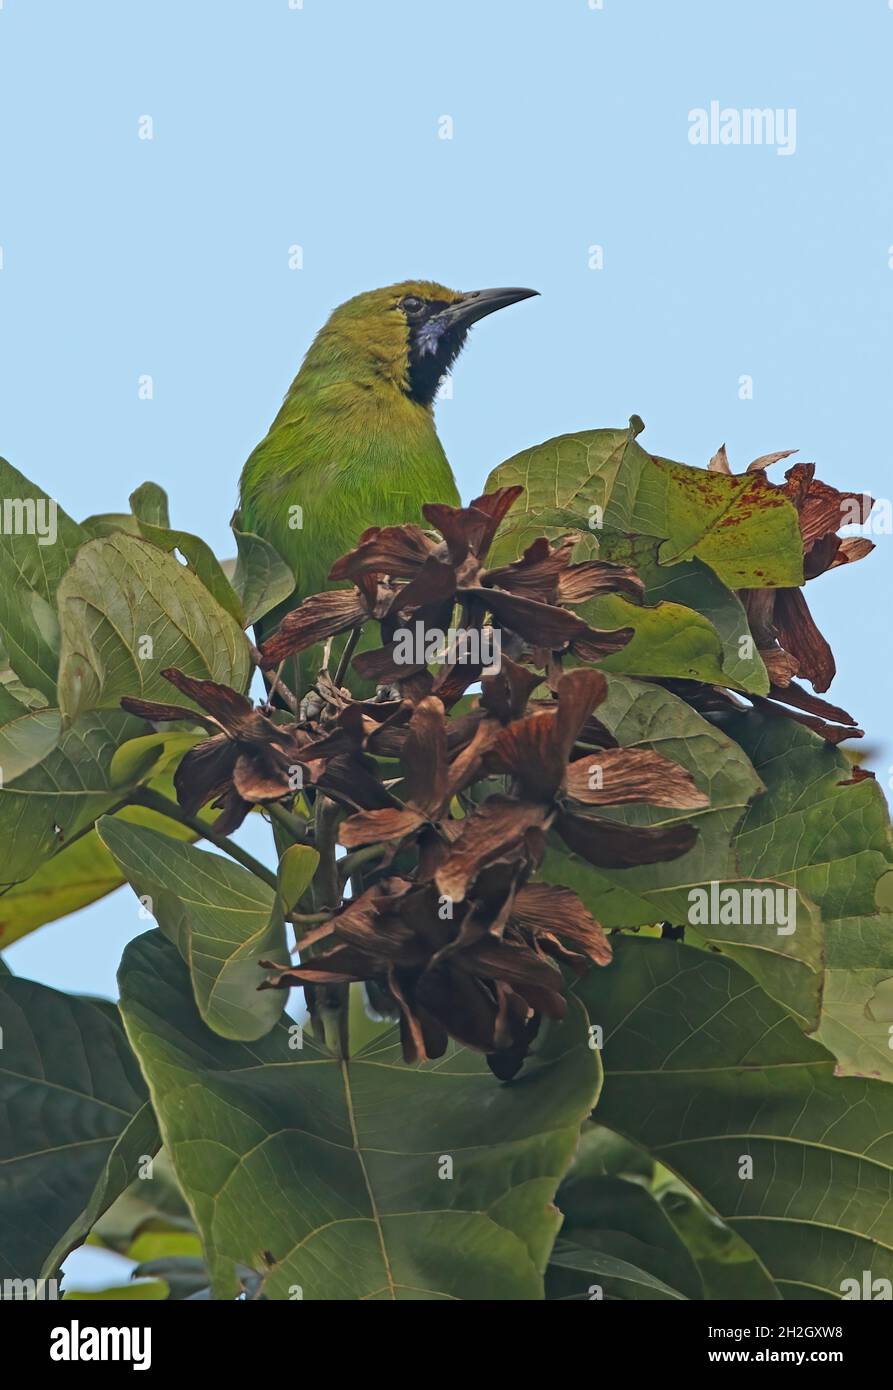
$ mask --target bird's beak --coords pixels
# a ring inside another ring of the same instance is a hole
[[[526,288],[490,288],[466,293],[440,313],[439,318],[445,321],[451,328],[460,325],[467,328],[480,319],[500,309],[530,297],[536,296],[540,292]]]

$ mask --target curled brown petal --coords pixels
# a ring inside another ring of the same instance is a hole
[[[461,564],[469,552],[482,561],[486,556],[498,528],[511,506],[524,490],[522,485],[510,485],[473,499],[468,508],[456,508],[441,504],[428,504],[422,508],[423,514],[444,536],[450,556],[454,563]]]
[[[538,712],[509,724],[497,737],[485,758],[485,765],[489,770],[507,772],[518,779],[524,795],[535,801],[550,802],[562,784],[569,756],[591,712],[605,697],[607,686],[605,678],[600,672],[581,668],[564,674],[557,685],[557,705],[551,710]]]
[[[395,800],[382,783],[371,760],[361,756],[351,756],[339,755],[329,760],[323,773],[316,779],[318,787],[340,805],[351,809],[364,811],[389,808],[395,806]],[[310,762],[309,766],[312,771],[314,765]]]
[[[519,665],[503,654],[498,672],[482,679],[481,707],[504,723],[523,717],[526,710],[528,699],[537,685],[542,684],[542,675]]]
[[[484,758],[484,765],[489,771],[506,773],[518,779],[524,794],[536,801],[548,804],[557,794],[565,774],[566,754],[562,748],[557,729],[557,712],[539,712],[516,721],[501,730]]]
[[[836,665],[831,648],[815,624],[801,589],[781,589],[776,591],[774,617],[779,642],[798,662],[799,674],[810,680],[817,692],[828,690],[836,671]]]
[[[786,474],[783,489],[798,510],[801,534],[804,546],[808,548],[813,542],[840,529],[842,525],[865,522],[871,510],[874,501],[869,495],[841,491],[815,478],[815,464],[797,463]]]
[[[863,736],[863,731],[847,711],[817,697],[792,681],[787,687],[770,686],[769,697],[750,696],[755,708],[772,717],[789,717],[818,733],[827,742],[837,744],[845,739]]]
[[[430,695],[419,702],[412,715],[401,754],[405,794],[409,802],[426,816],[433,817],[440,813],[447,793],[447,739],[444,707],[440,699]]]
[[[767,454],[754,459],[746,468],[746,473],[751,473],[759,471],[764,471],[777,462],[778,462],[794,454],[799,451],[795,449],[775,452]]]
[[[866,537],[851,536],[842,538],[836,555],[831,565],[831,569],[844,564],[855,562],[866,556],[875,549],[875,543]]]
[[[373,574],[388,575],[394,578],[411,578],[417,573],[437,546],[419,525],[411,524],[371,529],[365,533],[359,545],[336,561],[328,576],[330,580],[352,579],[361,574]]]
[[[338,838],[340,844],[348,849],[380,841],[387,842],[400,839],[412,833],[425,823],[425,816],[414,808],[384,808],[376,810],[357,812],[341,824]]]
[[[510,564],[487,571],[481,578],[481,585],[547,603],[556,603],[560,578],[568,569],[572,552],[579,540],[579,535],[572,535],[555,544],[541,536],[526,548],[520,559]]]
[[[494,1049],[497,1008],[494,996],[481,980],[472,975],[465,975],[454,969],[441,967],[424,972],[417,981],[414,993],[414,1003],[442,1023],[458,1041],[478,1051],[487,1052]]]
[[[445,1054],[449,1041],[449,1034],[446,1028],[426,1011],[414,1006],[404,988],[400,972],[392,968],[388,975],[388,986],[400,1010],[400,1031],[403,1056],[406,1063],[423,1062],[436,1059]]]
[[[582,638],[574,640],[572,647],[575,654],[583,660],[596,661],[620,651],[632,640],[634,629],[630,627],[625,627],[614,630],[602,630],[590,628]]]
[[[564,609],[496,589],[484,589],[479,592],[485,596],[486,605],[499,625],[507,627],[533,646],[558,649],[573,641],[585,639],[590,631],[587,624],[578,616]]]
[[[569,849],[595,866],[612,869],[621,869],[676,859],[690,850],[697,840],[697,830],[689,824],[651,827],[634,827],[600,818],[561,813],[555,823],[555,828]]]
[[[449,856],[436,872],[435,881],[440,892],[455,902],[464,900],[469,884],[483,867],[504,854],[521,848],[527,831],[543,825],[547,818],[547,810],[541,806],[492,795],[464,821],[461,834],[452,847]]]
[[[355,589],[330,591],[310,596],[284,618],[277,629],[261,648],[262,663],[265,670],[274,667],[288,656],[303,651],[319,642],[363,623],[370,615],[362,595]]]
[[[567,887],[549,884],[530,884],[520,889],[514,899],[511,909],[511,918],[514,925],[531,933],[550,932],[583,948],[593,961],[600,965],[608,964],[612,958],[611,946],[600,923],[592,916],[576,894]]]
[[[876,775],[873,771],[854,765],[851,769],[849,777],[840,781],[835,785],[842,786],[846,786],[857,785],[859,782],[867,780],[876,780]]]
[[[389,610],[392,614],[412,610],[421,606],[439,602],[454,594],[456,587],[456,572],[454,566],[432,555],[428,557],[415,576],[409,583],[395,590]]]
[[[232,834],[243,822],[252,809],[251,803],[242,799],[235,787],[231,786],[225,792],[214,804],[222,808],[221,813],[215,820],[211,828],[215,834],[226,836]]]
[[[566,791],[574,799],[587,804],[606,804],[640,803],[658,806],[691,809],[707,806],[710,800],[696,785],[692,776],[687,770],[651,750],[630,748],[615,748],[592,753],[570,764],[566,776]]]
[[[472,500],[470,507],[484,514],[488,519],[488,526],[483,538],[484,550],[478,549],[478,553],[482,555],[488,550],[499,526],[517,499],[525,491],[522,485],[514,484],[495,489]]]
[[[273,966],[271,962],[265,961],[258,962],[267,969],[271,967],[278,972],[260,983],[259,990],[276,988],[283,989],[310,984],[326,984],[358,982],[368,978],[370,973],[369,963],[362,953],[344,945],[297,965],[281,968]]]
[[[231,782],[234,766],[239,754],[238,745],[225,734],[218,734],[193,746],[182,758],[174,775],[174,785],[179,805],[189,815],[194,815],[202,806],[224,794]]]
[[[554,1017],[563,1017],[566,1007],[561,991],[561,978],[554,966],[524,946],[485,937],[451,958],[455,968],[469,974],[497,978],[517,991],[535,1007]]]
[[[564,673],[557,686],[557,717],[559,744],[565,763],[570,756],[571,752],[594,709],[602,704],[607,694],[607,682],[605,676],[596,670],[577,669]]]
[[[219,722],[222,727],[230,729],[237,727],[244,717],[254,714],[254,707],[251,700],[233,689],[214,681],[190,677],[176,668],[165,668],[160,673],[184,694],[195,701],[204,710]]]
[[[841,541],[833,532],[816,540],[804,553],[804,579],[808,581],[825,572],[833,566],[840,549]]]
[[[759,649],[759,654],[764,663],[771,683],[777,686],[787,686],[799,671],[799,665],[796,659],[779,646],[776,645],[768,649]]]
[[[558,600],[562,603],[578,603],[599,594],[614,592],[625,593],[635,599],[640,598],[644,591],[644,583],[631,567],[607,562],[587,561],[570,567],[560,576],[558,586]]]
[[[143,700],[135,697],[121,697],[120,704],[125,711],[151,722],[163,722],[184,721],[200,725],[210,732],[220,730],[221,726],[219,722],[196,710],[184,707]]]
[[[479,773],[485,755],[495,742],[499,734],[500,726],[492,719],[483,719],[478,724],[471,740],[456,755],[450,763],[446,795],[451,798],[470,784]]]
[[[242,799],[248,802],[261,802],[280,799],[290,793],[288,773],[285,768],[280,770],[272,766],[265,759],[242,752],[238,757],[233,767],[232,780],[236,791]]]

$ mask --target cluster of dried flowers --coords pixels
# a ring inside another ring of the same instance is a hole
[[[832,743],[863,735],[854,718],[843,709],[817,697],[793,679],[798,676],[809,681],[818,694],[828,690],[837,668],[830,646],[814,622],[801,587],[752,589],[739,592],[756,646],[766,666],[771,683],[768,697],[752,697],[752,703],[766,715],[785,715],[807,726]],[[785,472],[785,482],[776,489],[784,494],[797,510],[804,557],[804,577],[807,582],[830,570],[863,558],[874,549],[874,543],[864,536],[841,537],[837,533],[843,526],[866,522],[874,502],[867,494],[842,492],[816,478],[814,463],[797,463]],[[745,472],[759,474],[796,451],[782,451],[753,460]],[[724,445],[710,461],[710,470],[732,474]],[[766,478],[766,488],[777,487]]]
[[[262,651],[264,667],[372,620],[380,624],[382,647],[353,658],[361,674],[397,688],[398,699],[356,701],[324,675],[316,686],[324,702],[318,717],[286,721],[231,690],[169,669],[167,678],[206,712],[127,698],[124,708],[153,721],[200,720],[210,734],[183,757],[174,779],[180,805],[191,814],[209,801],[222,810],[214,829],[224,834],[236,827],[253,805],[294,796],[296,766],[311,797],[324,795],[343,812],[338,835],[343,847],[380,846],[377,864],[323,923],[301,937],[299,964],[275,967],[266,987],[304,986],[312,1007],[315,990],[352,981],[374,982],[398,1009],[406,1060],[442,1056],[450,1037],[485,1053],[495,1074],[506,1079],[518,1070],[542,1017],[562,1018],[565,1008],[561,964],[578,971],[610,961],[611,948],[602,928],[571,889],[531,880],[541,863],[550,833],[591,864],[616,868],[674,859],[691,849],[697,834],[691,825],[633,828],[597,812],[601,808],[636,802],[695,809],[708,802],[687,771],[652,751],[620,748],[595,713],[606,692],[606,678],[591,668],[562,669],[562,659],[590,660],[623,647],[632,631],[603,632],[589,627],[572,608],[598,592],[641,593],[641,583],[628,568],[596,561],[572,564],[573,538],[535,541],[515,564],[488,570],[485,563],[495,532],[520,488],[504,488],[461,508],[431,505],[423,513],[438,535],[413,525],[369,530],[331,573],[353,586],[311,596],[289,615]],[[446,632],[458,607],[461,631],[480,633],[489,622],[504,636],[499,670],[448,658],[434,674],[425,663],[396,660],[395,643],[408,624]],[[482,692],[456,705],[478,680]]]
[[[605,677],[582,664],[623,649],[633,630],[602,631],[588,626],[574,608],[598,593],[621,592],[636,601],[644,587],[630,568],[594,560],[572,563],[577,536],[536,540],[514,564],[486,568],[496,530],[522,489],[510,486],[478,498],[466,509],[432,504],[422,510],[431,530],[413,525],[369,529],[329,576],[350,585],[305,598],[261,649],[262,669],[272,672],[292,655],[377,623],[382,645],[353,656],[353,668],[388,697],[361,701],[320,672],[313,714],[290,716],[254,705],[237,691],[169,669],[167,678],[203,710],[125,698],[123,707],[152,721],[200,721],[210,735],[185,755],[174,777],[179,803],[190,815],[210,802],[221,811],[214,830],[228,834],[255,805],[292,799],[297,784],[338,809],[340,844],[349,852],[378,847],[351,880],[353,891],[300,939],[298,965],[274,965],[264,988],[304,987],[309,1003],[350,982],[364,981],[397,1010],[407,1061],[442,1056],[450,1037],[485,1053],[495,1075],[508,1079],[519,1069],[542,1016],[561,1018],[565,1008],[561,965],[578,972],[611,960],[606,933],[572,890],[535,879],[551,835],[593,866],[624,868],[678,858],[693,847],[697,831],[687,823],[641,829],[597,811],[631,802],[696,810],[708,802],[688,772],[652,751],[621,748],[595,712],[607,693]],[[860,733],[850,715],[795,684],[797,674],[824,692],[834,675],[834,660],[798,589],[761,589],[740,594],[772,683],[769,697],[751,700],[762,711],[799,718],[831,742]],[[806,579],[867,554],[872,542],[837,536],[843,520],[865,520],[872,500],[817,482],[812,464],[790,468],[783,489],[799,513]],[[433,672],[421,649],[407,660],[406,633],[462,633]],[[741,705],[729,691],[665,681],[706,713]],[[501,662],[491,670],[469,636],[499,633]],[[756,460],[749,471],[762,471],[782,454]],[[723,448],[710,467],[730,472]]]

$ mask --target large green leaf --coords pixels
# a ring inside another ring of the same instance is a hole
[[[781,1296],[762,1263],[742,1238],[705,1206],[703,1202],[681,1182],[672,1179],[661,1184],[655,1195],[694,1259],[703,1283],[703,1298],[710,1300],[778,1300]]]
[[[136,536],[140,535],[140,523],[132,513],[102,513],[92,515],[82,520],[80,524],[82,529],[86,533],[86,539],[93,539],[106,536],[116,531],[123,531]]]
[[[526,489],[509,514],[492,553],[492,564],[512,559],[546,527],[597,529],[601,528],[661,540],[658,558],[665,566],[696,558],[708,565],[729,588],[802,585],[802,547],[796,510],[784,494],[758,472],[734,476],[687,466],[647,454],[635,440],[643,423],[635,416],[627,429],[601,429],[560,436],[512,457],[489,474],[485,490],[518,483]]]
[[[698,829],[698,842],[685,856],[669,862],[623,870],[599,870],[585,864],[584,881],[588,883],[588,896],[599,901],[598,919],[608,926],[635,926],[666,918],[674,921],[687,901],[687,888],[716,878],[734,878],[738,869],[732,836],[746,809],[762,789],[762,783],[737,743],[695,712],[689,705],[660,686],[619,676],[609,676],[607,697],[596,713],[623,747],[652,749],[691,771],[699,788],[709,796],[709,805],[700,811],[640,806],[598,808],[599,814],[634,826],[688,822]],[[598,750],[593,751],[593,766],[598,766]]]
[[[50,700],[54,700],[58,665],[59,638],[55,599],[58,584],[87,535],[57,504],[5,460],[0,459],[0,506],[5,512],[0,518],[0,627],[7,659],[20,680],[38,690]]]
[[[153,544],[118,531],[106,537],[86,543],[60,585],[58,595],[62,633],[59,681],[59,705],[69,719],[89,709],[117,707],[123,695],[169,701],[172,689],[160,672],[170,665],[198,678],[208,678],[243,690],[248,681],[249,665],[248,646],[239,625],[216,601],[195,574]]]
[[[224,1299],[238,1291],[237,1264],[265,1271],[263,1293],[272,1299],[541,1299],[544,1269],[559,1219],[551,1203],[599,1085],[598,1055],[589,1047],[584,1011],[573,1006],[565,1025],[544,1030],[520,1077],[507,1086],[494,1081],[481,1057],[458,1048],[434,1065],[407,1068],[391,1035],[342,1064],[307,1038],[299,1050],[285,1021],[253,1045],[225,1041],[206,1029],[195,1009],[187,974],[175,951],[159,933],[149,933],[127,946],[119,977],[126,1028],[146,1074],[167,1148],[201,1231],[215,1294]]]
[[[253,624],[290,596],[295,586],[295,574],[269,543],[255,533],[239,530],[234,522],[233,527],[238,553],[232,576],[232,584],[240,599],[246,624]]]
[[[133,515],[141,527],[142,523],[166,529],[170,526],[168,497],[165,491],[160,485],[150,481],[146,481],[134,490],[129,499]]]
[[[172,1242],[184,1236],[196,1239],[194,1222],[177,1184],[170,1161],[164,1149],[159,1149],[152,1160],[151,1169],[146,1164],[92,1224],[87,1244],[110,1250],[130,1258],[138,1258],[133,1252],[146,1235],[151,1234]]]
[[[145,1086],[122,1029],[102,1003],[71,997],[25,979],[0,977],[0,1025],[3,1045],[0,1051],[0,1225],[0,1273],[9,1277],[38,1278],[60,1235],[86,1210],[119,1138],[146,1100]]]
[[[675,942],[619,939],[613,965],[591,972],[575,988],[604,1034],[605,1085],[597,1111],[598,1120],[644,1148],[700,1194],[720,1216],[754,1250],[786,1298],[840,1297],[842,1281],[868,1270],[875,1276],[893,1278],[893,1091],[878,1081],[837,1077],[831,1054],[807,1037],[734,961]]]
[[[0,789],[43,760],[58,742],[62,729],[62,719],[59,711],[47,708],[29,710],[18,702],[4,687],[0,687]]]
[[[600,1248],[580,1245],[571,1240],[558,1238],[546,1272],[546,1296],[548,1300],[579,1301],[614,1300],[629,1301],[679,1301],[687,1296],[679,1290],[666,1283],[653,1273],[649,1267],[656,1253],[645,1245],[638,1254],[638,1262],[626,1260]]]
[[[835,919],[827,924],[825,930],[826,970],[822,1017],[818,1038],[838,1058],[838,1069],[844,1074],[875,1076],[889,1081],[893,1080],[893,1015],[890,1008],[891,989],[893,985],[893,914],[890,910],[890,894],[893,887],[893,874],[887,874],[878,882],[877,893],[878,912],[874,915]]]
[[[110,1152],[89,1199],[57,1241],[45,1260],[41,1274],[43,1278],[57,1277],[61,1265],[69,1253],[84,1242],[92,1227],[130,1185],[136,1181],[144,1168],[148,1171],[146,1160],[154,1157],[161,1143],[156,1121],[150,1104],[146,1103],[136,1113],[121,1133]]]
[[[618,594],[607,594],[581,605],[577,611],[591,626],[603,629],[632,628],[633,636],[622,650],[600,660],[598,665],[601,670],[628,675],[690,680],[724,685],[728,680],[723,667],[723,648],[717,632],[706,618],[691,608],[666,602],[650,605],[635,604]]]
[[[210,547],[200,538],[190,533],[141,521],[140,530],[142,537],[169,554],[178,551],[184,556],[190,569],[214,597],[218,604],[233,617],[240,627],[244,627],[245,623],[239,598]]]
[[[741,600],[699,559],[664,566],[657,558],[661,543],[649,537],[623,535],[603,530],[593,533],[598,545],[588,546],[604,560],[631,566],[644,584],[643,603],[657,607],[642,610],[649,616],[650,627],[637,627],[636,635],[626,648],[600,663],[602,669],[637,675],[633,660],[639,660],[644,674],[714,681],[749,692],[767,694],[770,680],[755,645]],[[577,609],[592,626],[613,627],[617,604],[613,598],[592,600]],[[661,663],[669,669],[644,669]],[[718,675],[707,674],[716,668]]]
[[[699,1299],[748,1298],[779,1298],[778,1291],[754,1252],[691,1191],[665,1171],[637,1145],[596,1123],[585,1125],[581,1143],[571,1171],[558,1192],[558,1203],[566,1218],[547,1273],[547,1296],[578,1300],[592,1297],[644,1299],[690,1296]],[[661,1218],[671,1223],[698,1273],[694,1277],[689,1265],[679,1263],[678,1245],[668,1239],[648,1202],[659,1202]],[[629,1188],[635,1184],[647,1197],[630,1200]],[[603,1276],[594,1290],[586,1274]],[[672,1282],[672,1288],[657,1277],[658,1268]],[[629,1256],[618,1270],[620,1254]]]
[[[4,845],[0,869],[0,884],[16,883],[29,878],[52,855],[122,798],[122,789],[110,785],[110,766],[116,747],[126,739],[141,733],[142,723],[118,709],[90,712],[72,724],[42,762],[29,769],[0,791],[0,841]]]
[[[45,924],[77,911],[117,889],[126,881],[117,864],[92,828],[69,845],[63,845],[30,876],[0,892],[0,941],[5,946]],[[137,805],[127,805],[114,814],[122,820],[164,831],[166,835],[189,842],[198,838],[194,831],[150,809]],[[152,789],[169,798],[173,795],[172,777],[165,774],[148,783]],[[219,813],[206,807],[198,816],[211,824]],[[122,749],[129,749],[141,740],[136,739],[122,745]],[[117,786],[116,795],[122,795],[122,789]],[[111,759],[112,769],[117,757]]]
[[[751,806],[738,835],[738,852],[744,874],[771,877],[795,884],[817,904],[826,920],[876,913],[876,891],[879,880],[891,866],[890,829],[885,800],[874,778],[852,782],[852,766],[842,753],[793,720],[749,715],[731,720],[726,728],[747,754],[768,791]]]
[[[548,1297],[576,1300],[593,1298],[593,1275],[605,1299],[636,1299],[701,1298],[704,1292],[697,1268],[682,1240],[652,1194],[642,1184],[614,1176],[572,1177],[563,1184],[557,1201],[564,1216],[560,1246],[553,1254],[547,1277]],[[617,1270],[614,1262],[622,1262],[624,1269]]]
[[[310,846],[294,844],[288,847],[282,855],[279,864],[277,877],[278,889],[283,905],[287,911],[293,911],[310,885],[319,863],[320,856],[318,851]]]
[[[141,900],[189,965],[195,997],[203,1021],[224,1037],[251,1041],[267,1033],[281,1014],[287,996],[279,991],[258,991],[258,986],[268,973],[257,964],[260,959],[282,959],[287,952],[283,914],[273,891],[248,870],[220,856],[194,848],[158,832],[114,818],[102,818],[96,832]]]
[[[893,914],[878,909],[877,892],[891,862],[890,830],[885,799],[873,778],[852,782],[852,765],[844,755],[795,722],[751,715],[733,720],[728,729],[750,756],[768,791],[751,807],[740,829],[739,852],[744,871],[791,883],[814,900],[825,919],[824,986],[819,1039],[833,1051],[843,1074],[876,1076],[893,1082],[893,1052],[890,1045],[893,1022]]]
[[[674,861],[622,870],[599,869],[566,852],[558,842],[548,852],[541,871],[544,881],[565,883],[577,891],[604,926],[633,927],[663,921],[686,925],[690,920],[692,890],[715,881],[719,888],[786,890],[783,882],[775,883],[768,867],[762,872],[740,862],[736,829],[749,805],[758,797],[763,785],[738,743],[661,687],[611,675],[606,700],[597,714],[624,747],[650,748],[688,769],[711,800],[704,810],[686,811],[638,806],[598,808],[601,815],[633,825],[666,825],[685,821],[698,828],[698,839],[691,851]],[[821,925],[809,902],[798,901],[797,928],[792,934],[780,934],[774,921],[756,925],[715,921],[697,927],[701,935],[743,963],[769,992],[793,1012],[805,1028],[815,1028],[819,1017],[822,959]]]

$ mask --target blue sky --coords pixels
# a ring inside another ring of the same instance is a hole
[[[736,471],[758,454],[794,447],[830,482],[887,497],[891,489],[893,11],[885,0],[603,0],[325,0],[153,0],[2,0],[0,7],[0,451],[77,516],[125,508],[128,492],[148,477],[168,488],[175,524],[200,533],[225,555],[239,469],[273,416],[310,339],[335,303],[362,289],[417,275],[462,288],[521,283],[543,295],[480,324],[456,369],[452,399],[439,405],[438,426],[466,499],[501,459],[557,433],[645,418],[647,449],[702,465],[724,440]],[[862,719],[883,785],[892,759],[887,604],[891,586],[891,536],[881,534],[873,557],[810,585],[810,606],[835,647],[840,673],[830,695]],[[143,929],[128,889],[72,918],[44,929],[9,950],[12,969],[62,988],[111,994],[123,942]],[[690,144],[689,112],[719,105],[796,111],[796,148]],[[138,379],[151,373],[155,398],[139,400]],[[302,247],[303,270],[289,269],[289,247]],[[741,376],[753,377],[753,399],[739,398]],[[138,138],[143,116],[152,117],[154,139]],[[603,269],[589,269],[594,245],[603,248]]]

